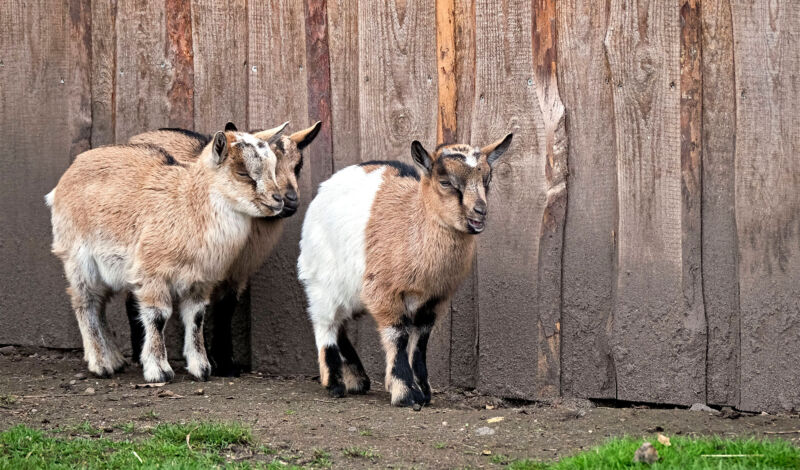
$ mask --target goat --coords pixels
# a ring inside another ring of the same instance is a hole
[[[284,210],[276,217],[253,219],[250,235],[244,249],[232,264],[226,279],[216,286],[211,297],[211,307],[207,315],[211,320],[212,331],[211,344],[208,350],[214,374],[224,376],[237,375],[241,366],[233,362],[233,350],[231,324],[234,311],[250,278],[264,263],[282,234],[284,219],[294,214],[299,206],[299,186],[297,180],[303,165],[302,151],[313,142],[321,129],[321,121],[317,122],[311,126],[287,136],[281,134],[288,122],[274,128],[254,133],[256,137],[267,141],[277,158],[276,175],[277,183],[284,200]],[[161,147],[182,163],[191,164],[211,137],[184,129],[170,128],[142,133],[131,138],[128,143],[147,144]],[[134,298],[130,293],[125,303],[131,329],[131,338],[133,357],[138,357],[144,333],[138,320],[138,308]]]
[[[51,208],[53,231],[53,252],[63,261],[71,298],[83,341],[85,359],[91,372],[105,378],[124,367],[125,361],[111,337],[105,318],[105,305],[110,296],[122,290],[132,291],[141,307],[139,317],[145,332],[141,360],[146,382],[170,381],[175,375],[168,362],[163,336],[164,327],[172,312],[173,298],[177,301],[185,330],[184,352],[188,372],[197,379],[206,380],[210,373],[202,332],[204,314],[212,288],[224,278],[247,241],[253,218],[280,214],[284,205],[275,177],[276,157],[266,143],[250,134],[228,131],[216,133],[192,164],[183,164],[162,148],[143,144],[101,147],[79,154],[46,199]]]
[[[476,242],[474,235],[483,231],[488,209],[486,201],[493,165],[509,146],[513,136],[509,135],[481,149],[467,145],[441,145],[432,155],[416,140],[411,145],[412,157],[421,171],[397,161],[363,163],[342,169],[321,185],[309,207],[303,224],[297,275],[305,288],[317,346],[321,383],[334,398],[348,393],[359,394],[369,390],[370,381],[355,350],[348,338],[345,327],[349,319],[364,311],[369,312],[377,322],[386,358],[385,388],[391,393],[391,405],[420,407],[430,402],[431,394],[426,362],[427,342],[436,317],[445,313],[452,295],[471,267]]]

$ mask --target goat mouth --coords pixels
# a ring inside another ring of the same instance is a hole
[[[482,220],[468,218],[467,221],[468,228],[470,232],[475,234],[479,233],[483,231],[485,227],[485,222]]]

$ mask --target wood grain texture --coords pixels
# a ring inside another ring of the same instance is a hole
[[[358,0],[328,0],[327,5],[328,31],[330,60],[331,108],[334,171],[361,161],[360,154],[360,123],[359,100],[360,91],[358,21]]]
[[[118,143],[126,142],[131,136],[144,131],[168,126],[170,107],[167,95],[171,80],[167,66],[165,6],[164,2],[151,2],[147,0],[117,0],[117,37],[116,122],[115,135]]]
[[[741,315],[741,391],[739,407],[746,410],[787,410],[800,408],[800,364],[797,360],[800,355],[800,302],[800,158],[800,47],[800,4],[793,2],[743,1],[732,1],[735,40],[734,45],[736,81],[736,123],[735,187]]]
[[[456,67],[457,60],[456,39],[456,27],[455,4],[454,0],[437,0],[435,4],[436,24],[436,32],[438,88],[437,137],[437,143],[445,143],[449,144],[456,143],[457,117],[456,110],[458,101]]]
[[[301,224],[313,191],[312,174],[321,167],[319,162],[312,162],[310,158],[322,158],[330,166],[330,156],[306,150],[304,167],[298,180],[301,206],[297,213],[285,222],[283,236],[262,269],[251,281],[252,334],[254,367],[270,373],[317,375],[316,356],[312,328],[305,312],[305,295],[297,279],[296,270]],[[249,127],[260,129],[272,127],[287,120],[291,121],[289,133],[309,126],[309,98],[307,86],[307,66],[306,23],[303,2],[296,0],[273,0],[266,2],[251,2],[248,6],[249,42]],[[311,68],[319,64],[308,63]],[[310,149],[317,145],[316,140]]]
[[[738,284],[734,162],[736,143],[736,119],[736,97],[734,67],[733,23],[729,0],[706,0],[701,5],[702,35],[702,228],[702,273],[706,315],[708,324],[707,383],[707,401],[714,404],[737,405],[739,396],[739,288]]]
[[[232,121],[242,129],[248,129],[248,101],[248,79],[247,66],[248,44],[248,26],[247,5],[245,0],[191,0],[192,30],[192,42],[194,62],[194,119],[195,129],[200,132],[213,132],[222,129],[227,121]]]
[[[544,150],[546,154],[544,169],[546,186],[545,207],[541,223],[538,260],[538,343],[536,385],[538,398],[556,397],[561,395],[561,322],[562,300],[562,271],[564,228],[567,200],[567,188],[566,183],[568,150],[564,107],[559,95],[557,73],[556,0],[538,0],[533,3],[532,34],[532,45],[536,90],[541,114],[544,121]]]
[[[81,346],[80,338],[65,291],[66,285],[61,264],[50,252],[51,234],[50,213],[42,198],[53,188],[71,161],[71,153],[85,147],[89,131],[87,127],[89,57],[85,50],[85,41],[90,34],[87,2],[8,1],[0,3],[0,126],[3,134],[4,158],[0,159],[0,184],[3,188],[3,196],[0,200],[0,277],[3,281],[0,305],[0,342],[6,344],[22,344],[68,348]]]
[[[477,372],[478,320],[477,261],[474,259],[472,271],[462,284],[451,302],[451,310],[450,333],[451,337],[450,354],[450,378],[453,385],[471,388],[476,386]],[[471,143],[472,112],[475,98],[475,3],[458,1],[454,7],[455,22],[454,26],[455,48],[456,101],[455,106],[456,119],[455,140],[461,143]]]
[[[616,398],[616,380],[610,342],[610,324],[616,280],[617,179],[613,98],[603,41],[607,30],[607,4],[590,0],[569,0],[558,4],[558,66],[560,94],[566,108],[569,140],[569,175],[567,179],[569,190],[565,228],[563,268],[562,355],[562,391],[564,395],[594,398]]]
[[[305,151],[309,164],[308,170],[311,174],[311,183],[312,193],[308,194],[309,199],[315,194],[320,183],[326,180],[331,176],[333,168],[333,155],[331,85],[330,57],[327,15],[327,0],[310,0],[305,2],[306,62],[310,64],[307,68],[308,123],[312,124],[318,120],[322,122],[322,126],[312,146]]]
[[[108,2],[91,2],[92,15],[91,20],[92,50],[91,73],[91,111],[92,117],[91,146],[96,147],[116,142],[116,83],[117,47],[116,30],[117,0],[112,0]]]
[[[618,276],[612,327],[612,346],[617,377],[617,395],[619,399],[688,404],[705,401],[705,321],[700,310],[689,307],[684,297],[683,281],[681,164],[679,104],[680,94],[680,22],[678,2],[640,1],[634,3],[612,0],[605,44],[613,83],[617,153],[619,216]]]
[[[167,63],[170,67],[171,81],[167,94],[167,99],[169,103],[169,126],[190,129],[194,129],[194,72],[191,11],[191,2],[187,0],[165,0],[166,28],[166,53]]]
[[[508,151],[495,165],[489,204],[489,219],[485,233],[480,235],[478,244],[479,338],[478,387],[482,392],[513,397],[532,398],[537,395],[537,365],[533,358],[538,358],[538,260],[541,225],[546,204],[547,182],[545,176],[547,137],[537,91],[539,85],[533,73],[531,7],[529,2],[517,1],[481,0],[476,5],[476,78],[471,141],[482,146],[514,131],[514,139]]]

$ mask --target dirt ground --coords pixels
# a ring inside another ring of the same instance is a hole
[[[141,369],[135,365],[111,379],[88,378],[79,352],[37,349],[6,348],[0,359],[0,398],[12,395],[19,397],[13,404],[0,402],[0,431],[21,422],[38,429],[70,428],[85,421],[105,431],[107,438],[129,438],[120,428],[133,420],[139,430],[163,422],[202,420],[240,421],[251,426],[258,441],[277,450],[279,456],[299,465],[311,463],[315,448],[329,451],[334,468],[498,468],[486,451],[515,458],[556,459],[602,443],[609,436],[645,436],[660,432],[669,435],[714,434],[724,436],[782,437],[800,445],[800,418],[796,415],[759,415],[690,411],[686,409],[601,406],[585,400],[557,400],[551,403],[517,403],[457,390],[436,390],[432,404],[419,412],[389,406],[389,396],[374,379],[370,394],[334,400],[313,379],[267,377],[252,373],[236,378],[215,378],[205,383],[194,382],[172,362],[177,374],[175,381],[159,388],[135,388],[142,383]],[[345,455],[344,449],[354,447],[371,452],[371,457]]]

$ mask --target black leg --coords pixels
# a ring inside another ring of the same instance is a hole
[[[435,323],[436,316],[435,309],[439,302],[438,299],[432,299],[424,304],[416,313],[412,323],[409,348],[410,362],[413,372],[415,382],[420,389],[423,395],[423,404],[430,404],[431,396],[431,389],[429,383],[427,364],[427,349],[429,337],[432,329]]]
[[[387,387],[391,395],[391,403],[395,406],[413,406],[417,409],[417,405],[422,404],[424,400],[423,394],[415,383],[407,351],[409,342],[409,325],[403,324],[383,328],[381,332],[383,345],[386,353],[387,367],[388,372],[386,377]]]
[[[238,301],[234,289],[226,289],[223,295],[214,302],[210,311],[212,329],[211,342],[209,349],[209,358],[213,366],[213,375],[220,376],[238,376],[241,372],[239,367],[233,362],[232,325],[232,320]]]
[[[320,365],[320,379],[322,384],[328,391],[331,397],[338,398],[343,397],[345,393],[345,386],[343,382],[342,365],[339,348],[335,345],[330,345],[323,347],[320,351],[319,363]]]
[[[337,342],[341,355],[344,360],[343,377],[346,387],[348,393],[355,394],[364,394],[369,391],[371,384],[361,361],[355,349],[347,336],[346,328],[344,325],[340,328],[337,339]]]
[[[140,362],[140,358],[145,335],[144,327],[139,319],[139,306],[137,300],[132,292],[128,292],[125,303],[126,311],[130,327],[131,344],[132,352],[132,362]]]

